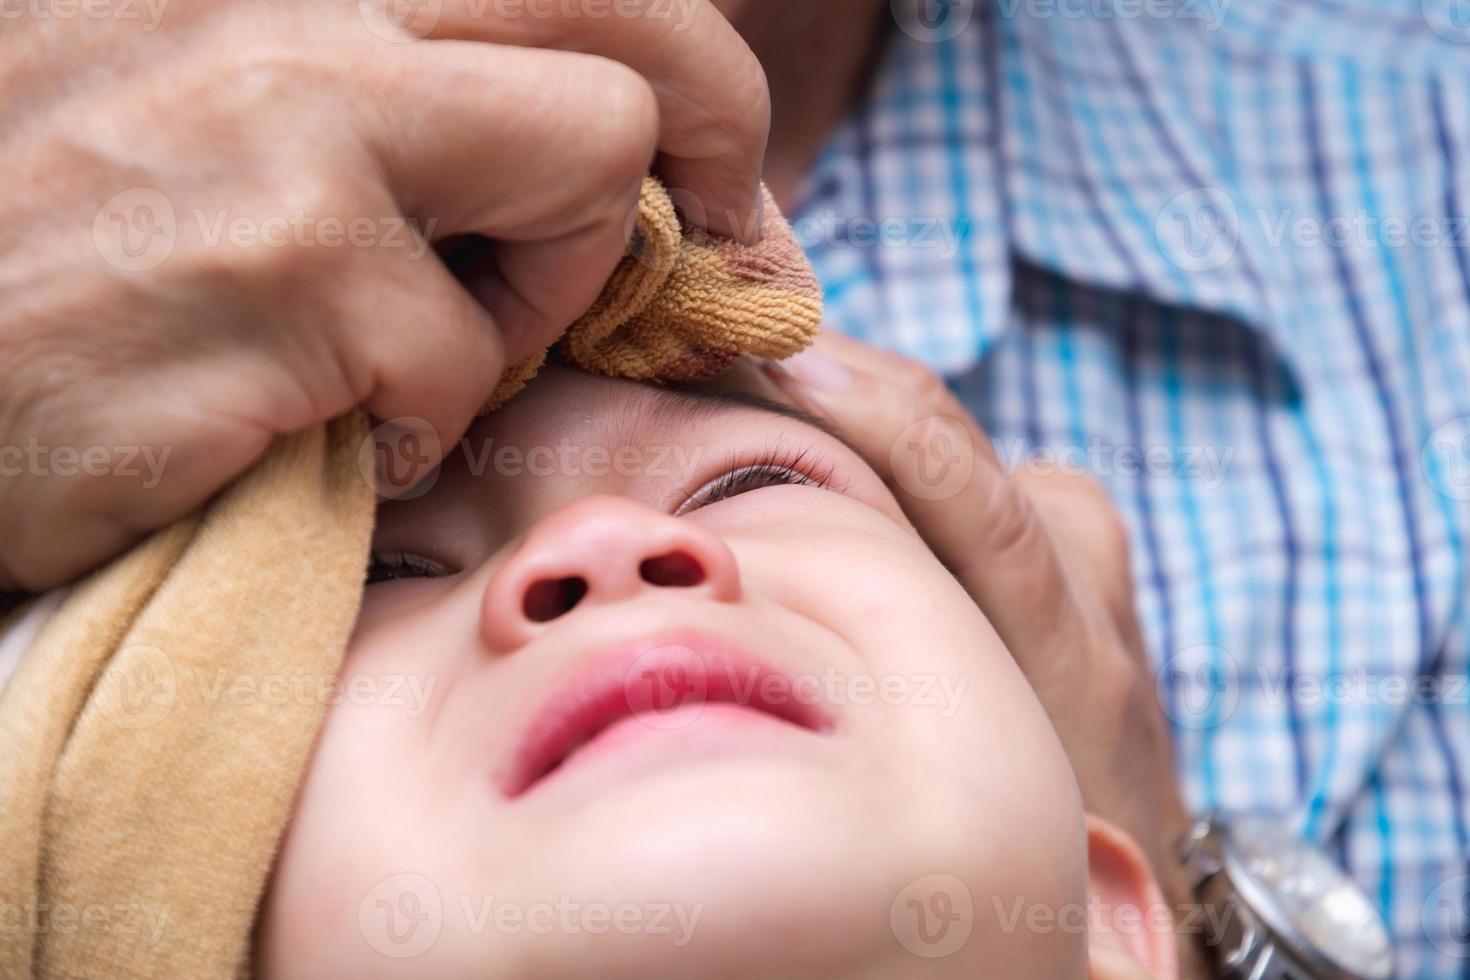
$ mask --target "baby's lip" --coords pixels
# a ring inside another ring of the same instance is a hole
[[[684,632],[659,634],[616,645],[586,657],[531,716],[500,784],[505,795],[514,799],[533,789],[586,745],[621,723],[641,723],[651,729],[668,731],[692,723],[706,705],[720,705],[767,716],[774,721],[819,734],[829,733],[834,725],[830,715],[814,696],[797,687],[793,678],[727,640],[703,633]]]

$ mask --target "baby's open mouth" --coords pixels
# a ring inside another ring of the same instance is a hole
[[[754,737],[775,727],[826,735],[833,727],[829,715],[797,680],[726,642],[701,635],[682,634],[639,641],[589,658],[569,675],[531,718],[502,787],[511,799],[522,795],[571,765],[642,744],[658,744],[669,750],[690,751]]]

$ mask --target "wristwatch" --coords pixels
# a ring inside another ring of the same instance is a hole
[[[1177,858],[1186,871],[1197,903],[1184,927],[1198,933],[1224,980],[1389,980],[1393,976],[1391,943],[1383,919],[1363,891],[1323,850],[1297,837],[1281,824],[1262,816],[1227,817],[1215,812],[1198,819],[1177,846]]]

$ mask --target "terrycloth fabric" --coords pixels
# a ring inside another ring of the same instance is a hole
[[[257,466],[200,512],[169,527],[76,585],[0,694],[0,976],[7,978],[213,978],[247,974],[255,910],[358,611],[376,500],[358,459],[370,427],[356,411],[326,425],[281,439]],[[718,371],[740,353],[784,357],[808,343],[820,318],[819,290],[783,219],[768,199],[762,244],[749,248],[680,230],[667,194],[651,179],[644,189],[634,246],[595,307],[564,337],[563,356],[590,370],[633,378],[682,381]],[[541,364],[538,357],[507,374],[486,409],[513,395]]]
[[[807,261],[769,192],[763,189],[766,217],[760,244],[750,247],[697,230],[683,230],[671,199],[656,178],[645,180],[629,254],[615,271],[597,302],[567,333],[558,346],[562,356],[583,369],[615,377],[666,382],[693,380],[720,372],[741,354],[783,359],[809,344],[821,319],[821,292]],[[544,352],[509,369],[484,410],[490,411],[520,390],[546,360]]]

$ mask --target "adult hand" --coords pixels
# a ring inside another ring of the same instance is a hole
[[[273,438],[361,405],[420,434],[427,454],[456,441],[506,366],[547,343],[591,304],[622,254],[640,182],[653,163],[694,220],[749,240],[758,227],[759,170],[770,114],[761,66],[707,0],[622,0],[583,7],[532,0],[337,0],[316,3],[142,0],[137,3],[11,6],[0,39],[0,339],[0,589],[36,590],[71,579],[201,503],[260,456]],[[485,236],[461,283],[430,243]]]
[[[939,376],[923,365],[827,330],[812,349],[786,362],[795,395],[834,420],[890,485],[910,520],[986,613],[1039,696],[1073,764],[1087,809],[1130,832],[1148,854],[1171,901],[1189,901],[1171,858],[1172,844],[1189,825],[1174,769],[1169,734],[1155,696],[1134,604],[1126,526],[1100,486],[1087,478],[1053,473],[1005,472],[989,440]]]

